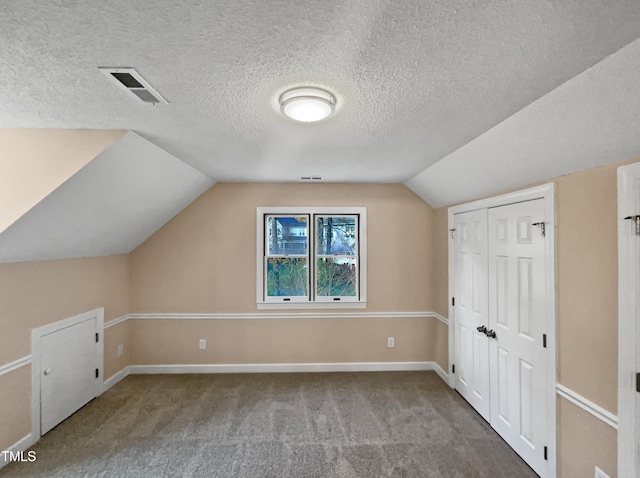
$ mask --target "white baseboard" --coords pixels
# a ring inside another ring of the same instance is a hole
[[[13,453],[26,451],[38,441],[36,438],[35,440],[33,436],[30,432],[29,434],[5,450],[1,451],[8,451]],[[11,462],[7,459],[5,461],[4,455],[6,454],[1,454],[0,459],[0,469],[1,469]]]
[[[174,365],[137,365],[129,366],[128,374],[176,374],[199,373],[283,373],[306,372],[361,372],[384,371],[417,371],[434,370],[434,362],[346,362],[344,363],[282,363],[260,364],[196,364]]]
[[[129,375],[129,367],[127,366],[121,370],[104,381],[102,392],[103,394],[107,390],[112,387],[119,382]]]
[[[449,377],[447,373],[434,361],[435,362],[430,362],[434,365],[433,366],[432,370],[435,371],[446,384],[449,384]]]
[[[165,365],[130,365],[113,375],[104,382],[103,393],[129,375],[136,374],[212,374],[235,373],[289,373],[312,372],[364,372],[387,371],[435,371],[448,384],[449,377],[436,362],[347,362],[345,363],[328,363],[238,364],[187,364]]]

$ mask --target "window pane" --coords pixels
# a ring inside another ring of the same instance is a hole
[[[267,246],[269,255],[296,254],[303,255],[307,255],[308,229],[308,223],[307,216],[293,217],[281,217],[269,216],[267,219]]]
[[[267,296],[271,297],[280,296],[308,296],[308,275],[307,260],[303,258],[267,258]]]
[[[357,280],[356,263],[355,259],[345,258],[321,258],[317,260],[317,296],[357,296]]]
[[[317,217],[317,254],[322,255],[356,255],[356,230],[357,224],[355,216],[345,217]]]

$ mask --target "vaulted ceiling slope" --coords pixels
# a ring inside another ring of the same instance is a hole
[[[0,233],[4,230],[65,181],[124,135],[127,131],[117,130],[73,130],[51,129],[0,129]]]
[[[172,156],[135,133],[129,132],[64,183],[0,234],[0,263],[111,255],[130,252],[155,232],[191,202],[214,184],[212,179]]]
[[[454,2],[447,0],[352,0],[220,0],[215,2],[159,0],[151,5],[144,0],[104,0],[100,2],[45,2],[38,0],[11,0],[0,3],[0,127],[133,129],[163,149],[218,181],[294,181],[305,175],[322,176],[325,181],[405,182],[427,168],[425,188],[438,187],[428,200],[440,205],[458,200],[459,178],[443,165],[443,173],[427,169],[535,101],[640,37],[640,3],[636,0],[532,0],[524,2],[497,0]],[[338,100],[335,117],[315,125],[298,125],[280,116],[276,99],[285,89],[303,84],[322,86],[334,92]],[[153,107],[118,89],[98,70],[99,66],[133,66],[170,104]],[[486,190],[503,190],[508,182],[522,182],[516,166],[504,165],[500,176],[482,175]],[[527,142],[531,156],[539,158],[547,151]],[[571,162],[570,168],[588,168],[590,160]],[[540,126],[538,116],[522,128],[533,130]],[[590,145],[606,153],[608,141]],[[536,177],[544,176],[544,164],[537,164]],[[592,97],[581,96],[579,102],[591,103]]]
[[[409,187],[433,207],[445,206],[488,195],[588,168],[640,156],[640,40],[637,40],[522,110],[406,182]]]

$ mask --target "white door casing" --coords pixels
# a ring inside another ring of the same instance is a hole
[[[544,435],[540,440],[534,438],[534,447],[540,451],[543,462],[542,467],[532,463],[542,477],[557,477],[557,400],[556,395],[557,373],[556,328],[556,292],[555,233],[556,229],[555,218],[555,184],[547,184],[449,208],[448,229],[454,229],[456,215],[467,212],[495,208],[541,199],[543,213],[541,221],[531,220],[530,222],[544,222],[546,238],[543,242],[543,269],[544,281],[541,289],[545,297],[540,306],[544,311],[540,320],[544,321],[544,326],[540,325],[540,330],[546,330],[546,349],[543,369],[537,376],[531,378],[544,384],[533,391],[536,404],[542,404],[542,409],[546,410],[542,417],[533,417],[533,422],[545,422],[541,424],[534,423],[533,427],[529,429],[534,436],[538,433]],[[457,359],[456,331],[457,309],[450,301],[449,306],[450,325],[449,330],[449,354],[450,372],[455,365],[455,373],[450,373],[449,383],[452,388],[456,386],[458,366]],[[455,297],[456,290],[455,247],[450,241],[449,254],[449,284],[450,298]],[[497,342],[490,338],[490,356],[492,351],[496,362],[498,349]],[[517,362],[519,366],[525,369],[526,374],[530,372],[533,359],[531,361]],[[497,318],[493,318],[488,327],[496,332],[496,338],[500,339],[497,329]],[[497,406],[493,390],[490,390],[489,400],[493,407]],[[540,232],[541,227],[533,227],[532,230]],[[489,373],[490,378],[494,372],[491,367]],[[522,388],[525,384],[520,385],[518,378],[516,384]],[[529,227],[526,220],[523,227]],[[529,406],[528,411],[534,410]],[[525,234],[529,231],[523,230]]]
[[[102,308],[32,330],[32,434],[37,437],[47,432],[102,392],[103,374],[103,309]]]
[[[455,322],[455,356],[454,361],[456,365],[455,388],[486,420],[490,420],[489,383],[489,345],[487,336],[477,329],[488,325],[487,284],[487,209],[482,209],[458,214],[454,216],[454,235],[453,239],[454,271]]]
[[[495,332],[495,338],[490,339],[491,425],[516,452],[540,475],[545,476],[547,464],[544,449],[547,444],[546,418],[547,414],[545,397],[548,393],[546,379],[546,347],[545,238],[541,232],[544,221],[544,199],[530,201],[489,209],[489,328]]]
[[[618,300],[619,307],[618,318],[618,474],[622,477],[640,477],[640,394],[636,390],[636,373],[640,372],[640,239],[636,232],[635,216],[640,215],[640,163],[618,168]]]

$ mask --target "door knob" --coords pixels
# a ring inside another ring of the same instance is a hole
[[[485,332],[485,334],[487,337],[495,339],[496,338],[496,334],[494,330],[489,330]]]
[[[52,373],[52,369],[50,368],[48,368],[44,370],[44,375],[47,376],[45,375],[50,375]]]
[[[485,335],[487,331],[486,326],[482,325],[484,326],[477,327],[477,331],[481,333],[485,333]]]

